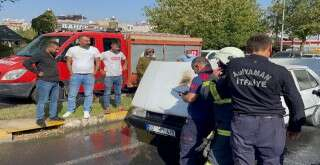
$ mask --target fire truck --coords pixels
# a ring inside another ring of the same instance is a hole
[[[126,56],[128,60],[128,69],[123,72],[124,78],[124,88],[131,88],[137,86],[136,71],[136,67],[138,60],[143,54],[146,48],[154,48],[156,55],[156,60],[163,61],[176,61],[176,58],[184,54],[186,50],[191,50],[195,56],[201,55],[202,39],[200,38],[193,38],[188,35],[162,34],[158,33],[131,33],[109,32],[102,32],[86,31],[84,32],[57,32],[45,34],[40,36],[35,39],[25,47],[13,55],[2,59],[0,59],[0,96],[18,98],[31,98],[36,101],[35,83],[36,81],[36,75],[26,69],[23,65],[23,61],[38,53],[46,42],[53,40],[58,42],[60,46],[57,58],[59,59],[58,65],[58,69],[60,77],[61,91],[61,97],[65,98],[67,94],[70,75],[66,63],[64,56],[69,48],[78,44],[79,37],[84,35],[90,37],[91,45],[97,47],[101,53],[110,49],[111,43],[115,40],[120,43],[121,50]],[[104,77],[100,73],[95,74],[96,81],[94,90],[96,92],[104,90]],[[105,66],[101,63],[101,70]],[[82,86],[79,92],[83,92]]]

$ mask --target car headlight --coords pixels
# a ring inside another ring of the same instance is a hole
[[[13,70],[6,73],[4,75],[1,80],[15,80],[19,78],[27,72],[27,70],[25,69],[16,69],[18,70]]]
[[[132,114],[139,117],[145,118],[146,116],[146,110],[139,108],[134,108]]]

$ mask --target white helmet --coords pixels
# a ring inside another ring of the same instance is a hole
[[[216,59],[220,61],[224,64],[226,64],[231,60],[229,59],[236,58],[245,57],[245,56],[244,52],[240,49],[235,47],[227,47],[220,49],[216,54],[214,57]]]

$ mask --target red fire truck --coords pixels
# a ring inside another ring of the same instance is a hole
[[[15,97],[36,99],[35,87],[36,75],[26,70],[22,64],[24,60],[39,52],[44,43],[45,43],[49,40],[56,40],[60,45],[60,49],[58,53],[58,57],[60,60],[58,64],[58,69],[60,73],[60,80],[62,85],[61,89],[62,97],[66,97],[67,93],[68,83],[70,75],[65,62],[64,57],[68,49],[73,46],[77,45],[80,36],[85,35],[90,37],[92,45],[98,48],[100,52],[106,51],[110,49],[111,42],[114,40],[118,40],[121,45],[121,50],[126,56],[128,60],[128,70],[124,71],[124,88],[128,88],[137,86],[136,75],[136,66],[139,58],[143,53],[146,48],[153,48],[155,51],[157,60],[171,61],[175,61],[177,57],[183,55],[186,50],[192,50],[195,56],[200,55],[202,44],[202,38],[193,38],[187,35],[162,34],[154,33],[129,33],[107,32],[55,32],[42,35],[37,38],[17,53],[6,58],[0,59],[0,95],[7,97]],[[103,80],[104,78],[99,72],[96,77],[95,91],[103,91],[104,87]],[[104,67],[102,63],[100,67]]]

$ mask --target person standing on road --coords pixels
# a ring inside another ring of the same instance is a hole
[[[136,69],[138,78],[138,82],[140,82],[141,78],[143,77],[144,73],[146,70],[151,61],[156,59],[154,55],[155,54],[154,49],[150,48],[149,48],[145,50],[144,55],[144,56],[139,58],[138,63]]]
[[[66,54],[67,60],[67,64],[70,74],[71,72],[71,77],[69,86],[68,101],[68,105],[67,112],[63,116],[64,118],[68,117],[75,111],[76,107],[76,98],[78,94],[79,88],[82,84],[84,88],[84,118],[86,119],[90,118],[90,112],[93,100],[93,92],[95,80],[94,75],[99,70],[100,64],[100,55],[99,51],[96,47],[90,46],[90,38],[87,36],[79,36],[79,46],[75,46],[70,48]]]
[[[255,155],[259,165],[260,164],[280,165],[280,157],[284,149],[286,138],[286,132],[284,120],[285,110],[282,105],[280,96],[283,96],[289,109],[289,124],[287,130],[287,134],[291,140],[299,137],[302,125],[305,121],[304,107],[301,96],[296,87],[292,76],[286,68],[268,61],[272,51],[272,40],[266,35],[260,34],[251,37],[247,42],[247,46],[251,55],[241,58],[237,58],[230,61],[227,66],[226,75],[226,84],[230,91],[230,95],[232,99],[234,116],[231,123],[231,128],[232,132],[231,143],[235,165],[251,165],[255,164]]]
[[[189,62],[193,61],[196,57],[196,56],[192,54],[192,50],[186,50],[186,53],[183,55],[178,57],[177,60],[179,62]]]
[[[213,103],[213,107],[215,127],[212,133],[211,142],[210,148],[208,156],[208,164],[217,165],[233,165],[232,151],[230,143],[231,131],[231,121],[233,117],[233,110],[232,103],[230,98],[223,98],[220,96],[229,90],[225,89],[217,88],[220,82],[223,82],[225,75],[225,69],[230,59],[237,58],[241,58],[245,56],[243,51],[238,48],[232,47],[225,47],[218,51],[215,56],[217,67],[218,68],[214,68],[214,75],[212,80],[204,82],[202,86],[201,92],[204,96],[203,97],[210,99]]]
[[[102,53],[101,56],[101,60],[103,60],[104,64],[105,65],[103,74],[105,74],[105,79],[104,83],[105,87],[104,94],[104,113],[106,114],[110,113],[110,100],[112,87],[114,87],[115,101],[115,106],[120,110],[124,110],[122,106],[120,106],[121,104],[121,93],[123,81],[123,78],[122,71],[127,70],[127,62],[126,57],[120,50],[120,45],[118,41],[113,41],[111,44],[111,50]],[[122,62],[124,62],[124,64],[122,67]]]
[[[211,66],[209,62],[206,58],[202,57],[198,57],[193,60],[191,64],[192,68],[197,75],[192,81],[188,94],[181,94],[182,99],[186,102],[189,103],[188,108],[188,116],[186,122],[182,128],[180,140],[180,165],[191,165],[204,164],[205,161],[203,157],[201,152],[196,151],[196,148],[202,143],[202,139],[206,137],[210,132],[213,128],[213,120],[212,101],[201,97],[200,93],[201,87],[203,82],[209,80],[211,75],[213,72]]]
[[[59,74],[57,68],[56,54],[59,49],[59,44],[54,41],[49,41],[45,47],[40,53],[33,56],[29,59],[25,60],[23,64],[28,70],[36,74],[37,76],[36,88],[37,92],[37,105],[36,122],[38,126],[44,127],[46,126],[44,117],[45,115],[44,108],[45,110],[45,105],[50,97],[49,112],[50,116],[49,117],[51,121],[64,121],[57,116],[57,107],[59,96]]]

